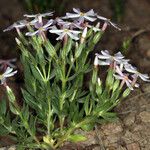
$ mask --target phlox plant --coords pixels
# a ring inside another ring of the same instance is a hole
[[[108,26],[112,26],[119,30],[119,27],[108,19],[98,15],[92,10],[86,12],[82,12],[78,9],[73,8],[74,13],[66,13],[66,16],[62,17],[53,18],[53,13],[51,12],[43,14],[29,15],[25,15],[25,20],[18,21],[3,31],[8,31],[12,29],[16,29],[18,36],[16,40],[20,52],[24,73],[24,85],[21,90],[22,92],[22,106],[18,103],[14,93],[7,83],[6,79],[18,73],[9,66],[5,69],[4,73],[0,75],[1,83],[6,90],[9,101],[9,109],[6,108],[6,101],[2,99],[0,106],[0,135],[7,135],[14,140],[18,149],[56,149],[60,147],[67,141],[74,142],[83,141],[87,138],[79,134],[75,134],[75,130],[80,129],[88,131],[93,129],[95,124],[113,120],[118,116],[111,110],[119,104],[122,99],[127,97],[134,88],[139,86],[136,79],[140,78],[149,82],[149,78],[147,74],[142,74],[138,72],[136,68],[129,64],[129,60],[125,59],[123,55],[119,52],[114,55],[110,55],[108,50],[103,50],[95,55],[95,59],[93,64],[88,55],[94,50],[95,46],[100,40]],[[101,76],[102,70],[103,65],[107,70],[105,80]],[[91,74],[91,78],[86,82],[87,74]]]

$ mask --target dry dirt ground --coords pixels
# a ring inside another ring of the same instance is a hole
[[[75,144],[68,144],[61,149],[66,150],[150,150],[150,84],[142,84],[141,88],[136,90],[114,110],[118,113],[119,119],[117,122],[109,123],[97,126],[94,131],[87,133],[79,130],[78,132],[84,134],[89,138],[86,142]],[[150,74],[150,8],[150,0],[126,0],[125,7],[125,13],[122,21],[119,25],[121,26],[122,30],[121,32],[116,31],[111,28],[105,35],[102,40],[96,51],[103,49],[109,49],[113,51],[118,51],[121,45],[123,40],[129,37],[133,37],[132,42],[126,56],[133,60],[131,62],[139,68],[146,73]],[[22,7],[17,0],[0,0],[0,41],[1,49],[0,58],[10,58],[18,56],[13,39],[14,35],[9,33],[2,33],[2,29],[10,24],[15,21],[21,18],[24,11]],[[112,14],[109,4],[109,0],[70,0],[66,10],[69,10],[73,7],[78,7],[84,10],[88,10],[92,8],[100,14],[106,17],[111,18]],[[6,139],[0,138],[0,143],[7,143]]]

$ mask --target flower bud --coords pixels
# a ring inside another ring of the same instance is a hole
[[[101,84],[102,84],[100,78],[97,79],[98,84],[96,84],[96,91],[97,95],[100,95],[102,93],[102,89]]]
[[[130,90],[129,88],[125,90],[122,95],[123,97],[124,98],[128,96],[130,94],[131,90],[131,88]]]
[[[101,81],[99,77],[98,78],[98,85],[101,86]]]
[[[105,31],[108,25],[108,22],[106,22],[103,24],[102,31]]]
[[[21,43],[21,42],[16,36],[15,40],[18,45],[22,44]]]
[[[94,84],[95,85],[97,81],[97,74],[98,72],[96,68],[94,68],[92,78],[92,84]]]
[[[84,28],[81,38],[81,44],[84,42],[87,34],[87,28],[88,27]]]
[[[98,56],[95,56],[94,62],[94,66],[97,67],[99,63]]]
[[[113,92],[116,91],[117,88],[119,88],[120,81],[118,80],[117,79],[114,83],[113,88]]]
[[[85,45],[86,44],[80,44],[77,49],[75,54],[75,58],[78,58],[80,56]]]
[[[13,104],[16,100],[15,96],[13,92],[9,87],[10,86],[6,86],[6,88],[9,100],[10,100]]]
[[[97,44],[97,43],[100,39],[102,35],[102,34],[103,33],[99,32],[94,36],[93,41],[93,43],[96,44]]]

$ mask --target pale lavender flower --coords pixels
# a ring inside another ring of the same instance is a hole
[[[6,71],[1,75],[0,74],[0,78],[1,84],[5,84],[6,82],[6,78],[13,76],[17,73],[17,71],[13,71],[13,68],[7,67]]]
[[[35,22],[34,26],[36,27],[34,28],[40,29],[38,28],[43,27],[43,17],[52,16],[53,16],[53,12],[47,12],[49,13],[37,14],[33,15],[29,15],[25,14],[24,16],[28,18],[34,18],[33,22]],[[47,22],[51,22],[52,18],[50,21]]]
[[[108,51],[106,50],[102,50],[101,53],[103,54],[96,54],[99,59],[106,60],[104,61],[108,64],[111,64],[115,62],[115,63],[120,64],[124,57],[121,53],[121,52],[116,53],[114,56],[110,55]]]
[[[16,62],[17,59],[15,58],[11,59],[4,60],[0,59],[0,62],[1,68],[5,68],[8,67],[8,66],[12,68],[16,68],[16,66],[12,63]]]
[[[129,72],[134,74],[134,76],[139,77],[144,81],[149,82],[150,82],[148,74],[143,74],[138,71],[137,68],[132,66],[133,65],[127,64],[129,65],[125,65],[125,70]]]
[[[18,21],[14,23],[2,31],[4,32],[9,31],[13,29],[17,29],[15,28],[21,29],[25,27],[23,24],[20,24],[20,21]]]
[[[18,34],[20,34],[20,29],[21,29],[28,26],[29,25],[34,25],[37,21],[38,20],[34,20],[29,22],[26,20],[21,20],[19,21],[18,21],[14,23],[10,26],[3,30],[3,32],[9,31],[15,29],[16,29]]]
[[[81,23],[83,23],[85,19],[86,20],[93,22],[96,20],[94,11],[93,10],[92,8],[90,11],[86,12],[81,12],[80,9],[73,8],[74,13],[66,13],[66,16],[63,18],[68,18],[79,19],[77,20]]]
[[[71,29],[77,28],[82,29],[81,25],[77,22],[76,21],[72,22],[61,20],[63,19],[58,18],[57,20],[56,18],[56,21],[59,26],[66,27],[66,26],[70,28]]]
[[[33,32],[27,32],[26,35],[29,36],[33,36],[38,34],[39,35],[43,34],[42,33],[46,31],[50,28],[51,28],[52,23],[53,25],[53,20],[51,20],[53,19],[49,20],[44,26],[42,22],[37,24],[35,22],[35,28],[37,29],[39,29]]]
[[[63,28],[64,29],[59,29],[55,27],[53,29],[49,30],[50,33],[54,33],[60,36],[55,40],[62,40],[65,36],[69,36],[71,38],[75,40],[79,40],[78,34],[82,32],[80,31],[70,30],[69,27]]]
[[[124,74],[120,69],[119,66],[116,66],[116,70],[115,70],[117,74],[118,75],[114,74],[114,77],[119,80],[122,80],[121,86],[122,88],[125,82],[127,86],[127,87],[131,89],[132,90],[133,90],[132,83],[132,81],[128,78],[128,74]]]
[[[97,18],[103,21],[104,21],[103,31],[104,30],[105,30],[107,26],[107,25],[111,25],[115,28],[119,30],[121,30],[116,24],[110,21],[111,20],[104,17],[97,15]]]

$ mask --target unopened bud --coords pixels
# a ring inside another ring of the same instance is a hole
[[[22,44],[21,43],[21,42],[16,36],[15,40],[18,45]]]
[[[76,48],[80,47],[79,46],[78,42],[76,42],[75,45]]]
[[[97,67],[99,63],[98,56],[95,56],[94,62],[94,66]]]
[[[6,86],[6,88],[9,100],[10,100],[13,104],[16,100],[15,96],[13,92],[9,87],[10,86]]]
[[[96,84],[96,91],[97,95],[101,95],[102,92],[101,81],[99,77],[98,78],[97,80],[98,84]]]
[[[117,90],[119,87],[120,81],[118,80],[117,79],[114,83],[112,89],[113,87],[113,92]]]
[[[98,78],[98,85],[101,86],[101,81],[99,77]]]
[[[87,27],[85,27],[82,34],[81,38],[81,42],[82,44],[85,40],[87,33]]]
[[[94,28],[93,26],[93,30],[94,32],[101,31],[100,26],[100,22],[98,22]]]
[[[123,96],[124,99],[126,97],[130,94],[131,90],[129,88],[124,91],[122,96]]]
[[[106,22],[103,24],[102,31],[105,31],[108,25],[108,22]]]
[[[98,22],[95,27],[98,28],[100,28],[100,22]]]
[[[103,33],[99,32],[94,36],[93,41],[93,43],[96,44],[97,44],[97,43],[100,39],[102,35],[102,34]]]
[[[73,56],[71,56],[71,57],[71,61],[73,64],[74,60]]]

